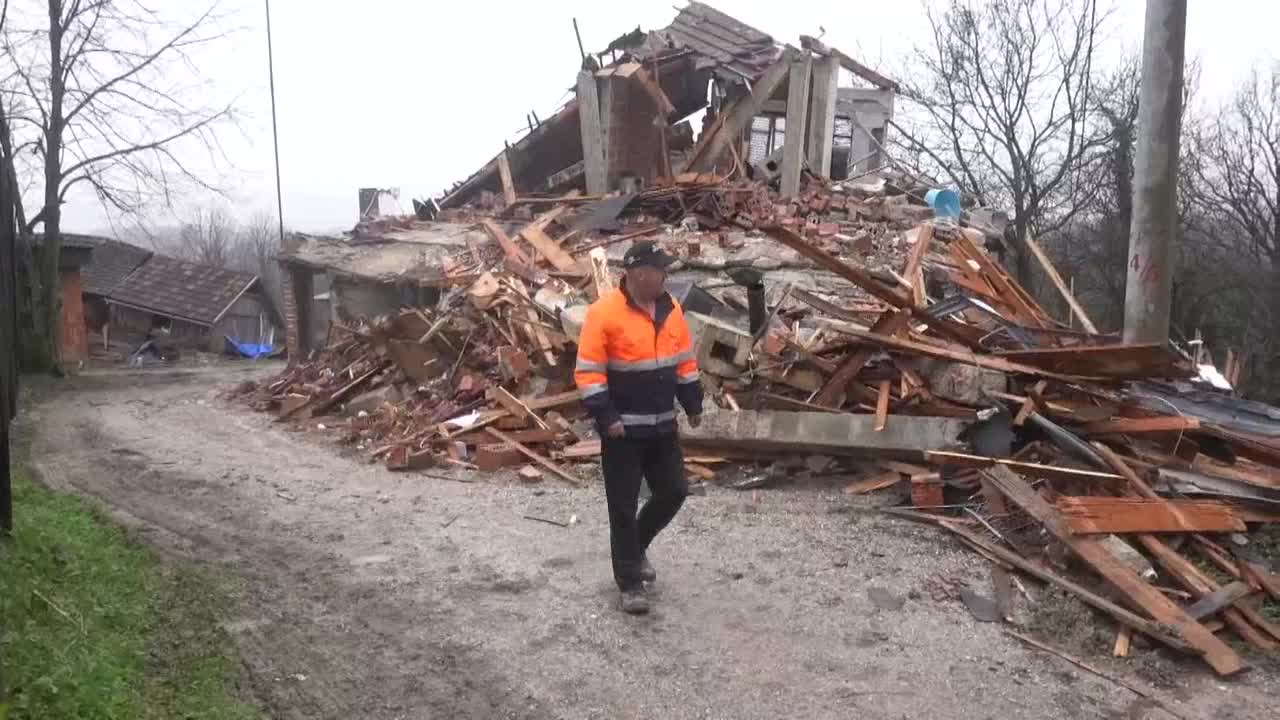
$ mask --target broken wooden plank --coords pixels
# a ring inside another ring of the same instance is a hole
[[[672,114],[676,108],[649,71],[641,66],[634,71],[632,76],[640,85],[654,102],[659,112],[664,118]]]
[[[813,401],[815,405],[836,407],[848,386],[876,352],[875,347],[863,347],[854,350],[840,365],[823,386]],[[908,313],[897,311],[883,313],[872,327],[873,332],[892,336],[908,326],[910,318]]]
[[[1048,315],[1025,290],[981,249],[974,240],[969,231],[962,230],[956,234],[951,246],[968,260],[977,264],[982,275],[996,290],[996,297],[1004,303],[1015,310],[1016,315],[1015,319],[1030,325],[1046,328],[1052,325]],[[976,236],[981,238],[981,234],[973,231]]]
[[[517,195],[513,180],[508,157],[508,153],[505,151],[498,156],[498,168],[503,194],[504,202],[504,206],[510,206],[516,201]]]
[[[602,452],[602,447],[601,440],[597,439],[591,440],[583,440],[568,447],[561,453],[561,457],[565,459],[582,459],[600,456]]]
[[[1193,367],[1163,343],[1134,343],[1062,348],[1044,348],[998,351],[996,356],[1023,364],[1060,372],[1114,379],[1145,379],[1153,377],[1192,377]]]
[[[314,416],[323,414],[341,402],[355,390],[362,386],[391,364],[391,360],[381,360],[370,370],[350,382],[325,399],[316,399],[316,405],[310,409],[310,414]],[[281,416],[282,419],[288,416]]]
[[[1059,466],[1055,466],[947,451],[929,451],[925,453],[927,461],[934,464],[959,466],[973,468],[984,468],[1003,466],[1024,475],[1047,480],[1080,480],[1106,483],[1110,485],[1117,485],[1124,482],[1124,478],[1118,474]]]
[[[543,356],[544,361],[548,367],[554,367],[557,363],[556,357],[552,349],[553,345],[546,332],[541,326],[540,320],[536,306],[531,299],[523,281],[509,277],[508,284],[524,302],[523,313],[530,322],[526,324],[522,324],[522,328],[533,344]]]
[[[1193,619],[1157,589],[1146,582],[1098,539],[1072,535],[1060,514],[1027,483],[1005,467],[995,467],[983,472],[1005,496],[1042,524],[1049,533],[1065,544],[1097,573],[1157,621],[1175,628],[1186,642],[1201,652],[1204,659],[1220,676],[1234,675],[1246,667],[1243,661],[1233,649]]]
[[[1079,535],[1100,534],[1163,533],[1188,532],[1244,532],[1247,528],[1228,505],[1214,501],[1188,500],[1155,500],[1136,498],[1093,497],[1087,496],[1075,497],[1065,496],[1058,499],[1057,506],[1072,533]]]
[[[1064,374],[1029,365],[1010,361],[998,356],[983,356],[967,351],[912,341],[842,326],[832,326],[831,329],[839,333],[869,341],[888,349],[942,358],[972,366],[1012,373],[1017,373],[1049,378],[1069,382],[1076,382],[1083,377]]]
[[[1024,243],[1030,250],[1076,317],[1080,319],[1083,326],[1089,333],[1097,334],[1098,330],[1061,276],[1048,256],[1039,244],[1028,232],[1023,239]]]
[[[513,242],[503,229],[490,219],[484,219],[480,221],[482,227],[502,248],[507,258],[525,266],[533,264],[531,258],[518,246]]]
[[[896,287],[891,287],[873,276],[865,270],[846,263],[815,245],[799,234],[783,226],[774,226],[765,229],[766,233],[773,239],[790,248],[819,266],[845,279],[877,298],[895,307],[901,308],[910,305],[908,298]]]
[[[887,380],[883,380],[879,382],[874,424],[874,431],[879,432],[884,431],[886,427],[889,408],[891,382]]]
[[[527,444],[546,443],[554,442],[560,438],[560,433],[553,429],[546,429],[536,428],[530,429],[504,431],[507,435],[519,442]],[[457,436],[456,441],[468,444],[480,444],[492,441],[486,433],[476,432]]]
[[[1129,657],[1132,639],[1132,629],[1126,626],[1121,626],[1118,630],[1113,650],[1113,657],[1124,658]]]
[[[1189,416],[1155,416],[1142,418],[1117,418],[1109,420],[1086,423],[1079,429],[1086,434],[1133,434],[1163,432],[1180,432],[1199,429],[1200,423],[1197,418]]]
[[[910,285],[914,305],[918,308],[924,309],[927,304],[922,267],[924,257],[928,252],[934,233],[934,227],[932,223],[926,223],[918,228],[915,242],[903,270],[902,276]]]
[[[1193,618],[1199,620],[1215,615],[1255,592],[1248,583],[1241,581],[1234,581],[1202,597],[1186,609],[1187,614]]]
[[[1197,599],[1210,595],[1220,589],[1217,583],[1206,575],[1195,565],[1153,535],[1137,535],[1138,540],[1151,556],[1177,583],[1185,588]],[[1280,639],[1280,628],[1275,628],[1249,607],[1233,607],[1223,611],[1223,620],[1244,639],[1262,650],[1273,650],[1280,646],[1258,628],[1263,627]]]
[[[864,494],[893,486],[902,481],[902,474],[890,471],[868,478],[857,480],[847,485],[842,491],[846,494]]]
[[[488,427],[485,431],[495,438],[513,447],[523,455],[552,473],[575,486],[582,486],[582,481],[567,472],[551,461],[520,443],[515,441],[505,433],[492,427]]]
[[[1036,412],[1038,407],[1043,404],[1043,400],[1042,396],[1047,388],[1048,383],[1044,380],[1040,380],[1029,390],[1027,399],[1022,404],[1012,423],[1016,426],[1022,426],[1031,413]]]
[[[500,386],[494,386],[489,388],[486,394],[491,400],[495,400],[513,415],[533,423],[543,430],[551,430],[550,426],[531,409],[508,391]]]
[[[520,230],[520,236],[530,243],[539,254],[550,262],[553,267],[562,272],[571,273],[579,275],[584,274],[581,266],[573,257],[550,238],[542,229],[530,226]]]
[[[1194,652],[1193,648],[1163,624],[1146,619],[1077,583],[1052,571],[1045,566],[1028,560],[951,520],[938,518],[931,521],[959,536],[975,548],[998,559],[1012,567],[1073,594],[1087,604],[1110,615],[1119,622],[1172,648],[1186,652]]]
[[[714,480],[716,476],[715,471],[696,463],[685,461],[684,466],[687,473],[700,479],[705,480]]]

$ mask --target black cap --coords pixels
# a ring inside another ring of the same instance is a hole
[[[677,259],[666,253],[652,241],[643,240],[633,243],[624,256],[623,261],[623,267],[627,269],[642,266],[647,266],[659,269],[665,269]]]

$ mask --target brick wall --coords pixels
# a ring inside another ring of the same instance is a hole
[[[82,361],[88,359],[88,339],[82,293],[82,277],[79,270],[62,272],[60,277],[61,295],[61,304],[59,320],[58,353],[60,362],[69,363]]]
[[[616,187],[619,177],[628,172],[637,175],[647,187],[661,174],[661,130],[652,123],[658,112],[657,106],[636,80],[611,76],[601,80],[601,102],[606,127],[608,182],[611,189]]]

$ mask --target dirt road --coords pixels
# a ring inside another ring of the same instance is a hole
[[[47,482],[99,499],[162,551],[216,567],[234,579],[236,614],[224,622],[244,660],[255,694],[277,718],[945,718],[1165,718],[1129,692],[1009,639],[998,625],[976,623],[959,602],[932,599],[929,578],[959,579],[984,592],[989,586],[987,565],[929,529],[863,512],[833,489],[780,489],[751,494],[711,488],[707,497],[694,497],[651,553],[661,578],[657,612],[640,620],[618,613],[607,559],[607,522],[601,489],[568,489],[550,480],[537,488],[483,478],[475,484],[392,473],[217,399],[217,392],[272,367],[223,366],[189,371],[103,372],[64,382],[26,416],[34,462]],[[1143,666],[1174,667],[1173,680],[1159,683],[1161,696],[1191,718],[1272,718],[1280,688],[1274,666],[1225,683],[1207,675],[1195,662],[1174,663],[1142,650],[1127,664],[1094,655],[1089,659],[1148,686],[1154,678]],[[525,514],[578,523],[568,528],[522,519]],[[871,587],[886,590],[899,602],[871,602]]]

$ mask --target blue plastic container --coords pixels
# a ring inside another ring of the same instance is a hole
[[[956,191],[948,189],[932,189],[927,192],[925,197],[926,201],[933,209],[937,217],[944,219],[959,220],[961,212],[960,196]]]

